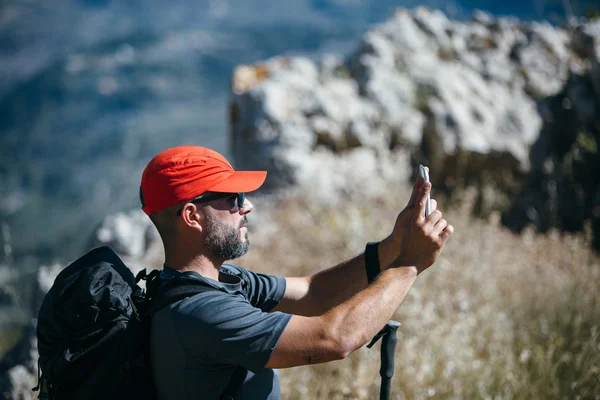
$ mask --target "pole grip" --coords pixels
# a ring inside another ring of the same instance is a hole
[[[382,378],[390,379],[394,374],[394,369],[395,367],[394,362],[395,350],[397,342],[397,330],[401,323],[391,320],[386,323],[385,329],[386,333],[382,336],[381,353],[381,363],[380,374]]]

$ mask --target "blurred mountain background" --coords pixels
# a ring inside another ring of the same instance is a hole
[[[28,260],[71,259],[78,255],[92,232],[108,214],[138,206],[138,186],[142,169],[151,157],[163,148],[189,143],[207,145],[229,156],[227,110],[232,70],[238,64],[255,62],[277,55],[301,55],[317,58],[325,54],[345,55],[353,50],[361,35],[373,24],[385,19],[395,8],[422,5],[441,9],[452,19],[466,18],[476,9],[483,9],[495,15],[513,15],[524,20],[544,19],[560,26],[569,15],[582,16],[593,11],[597,1],[538,0],[494,2],[490,0],[436,1],[303,0],[299,1],[227,0],[165,2],[153,0],[112,1],[108,0],[56,0],[50,3],[36,0],[3,0],[0,5],[0,220],[5,262],[15,265]]]

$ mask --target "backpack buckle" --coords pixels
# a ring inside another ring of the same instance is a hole
[[[135,278],[136,283],[138,283],[142,280],[147,281],[151,281],[159,277],[160,273],[160,270],[154,269],[149,273],[147,273],[146,267],[138,272]]]

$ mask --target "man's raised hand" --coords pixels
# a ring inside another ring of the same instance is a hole
[[[382,241],[380,247],[380,253],[383,253],[385,259],[390,261],[388,263],[396,259],[400,253],[402,237],[405,225],[409,222],[412,217],[414,208],[415,208],[417,202],[418,196],[424,182],[423,178],[419,175],[418,175],[413,185],[410,198],[406,206],[398,215],[391,235]],[[433,199],[431,199],[430,204],[431,209],[430,210],[432,213],[437,207],[437,202]]]
[[[415,266],[419,273],[425,270],[435,262],[454,230],[453,226],[448,224],[446,220],[442,218],[442,214],[438,209],[435,201],[431,200],[431,213],[426,219],[425,214],[426,199],[431,190],[431,183],[423,182],[422,178],[418,178],[413,187],[413,192],[407,206],[398,217],[392,236],[401,234],[399,254],[394,265],[399,266]]]

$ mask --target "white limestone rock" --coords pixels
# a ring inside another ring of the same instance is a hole
[[[143,259],[146,254],[147,249],[158,239],[157,233],[151,221],[143,211],[139,210],[134,210],[127,212],[123,212],[111,215],[104,220],[96,231],[93,243],[93,247],[104,245],[111,247],[121,256]]]
[[[573,32],[541,22],[522,22],[515,18],[496,18],[483,12],[476,12],[470,21],[452,21],[440,11],[420,7],[413,10],[400,9],[364,34],[355,52],[342,62],[332,56],[316,63],[303,57],[275,58],[253,66],[243,66],[244,74],[234,72],[231,127],[232,151],[238,167],[269,170],[267,186],[307,185],[312,189],[345,186],[350,190],[354,186],[340,171],[360,176],[370,176],[370,181],[385,181],[390,165],[387,161],[397,149],[403,149],[413,156],[412,163],[423,158],[436,167],[434,176],[444,182],[444,174],[457,172],[447,167],[460,154],[467,155],[463,160],[477,160],[477,168],[464,167],[463,171],[485,171],[487,163],[498,174],[503,169],[510,175],[525,175],[530,169],[529,151],[541,132],[542,120],[536,101],[563,91],[571,73],[587,74],[590,70],[596,86],[600,89],[600,69],[598,65],[597,24],[588,23]],[[586,116],[591,101],[575,89],[571,94],[573,106],[581,108],[581,115]],[[346,163],[361,153],[362,161],[349,173]],[[253,77],[252,84],[241,84],[242,75]],[[482,181],[479,176],[470,182]]]

